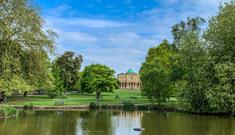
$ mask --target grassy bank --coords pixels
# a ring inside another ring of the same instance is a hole
[[[0,118],[6,118],[13,117],[18,115],[18,111],[13,107],[9,106],[0,106]]]
[[[14,96],[9,98],[6,104],[9,105],[25,105],[44,106],[54,106],[56,101],[62,101],[64,102],[64,106],[69,106],[84,105],[88,105],[92,102],[94,102],[96,101],[95,96],[95,94],[84,95],[80,94],[70,94],[72,95],[67,95],[67,98],[60,99],[60,98],[55,99],[51,99],[46,95],[30,95],[26,97],[20,96]],[[140,91],[138,90],[116,90],[112,93],[105,93],[107,92],[102,93],[102,98],[99,103],[104,105],[107,104],[122,104],[126,102],[130,102],[133,104],[150,104],[151,102],[144,96],[142,96]],[[174,106],[175,104],[175,99],[173,98],[171,98],[169,102],[163,104],[169,106]]]

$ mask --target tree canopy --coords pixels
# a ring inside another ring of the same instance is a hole
[[[170,90],[169,88],[170,84],[171,64],[171,60],[173,53],[172,49],[170,45],[167,40],[164,40],[159,46],[155,47],[149,49],[147,56],[144,63],[142,64],[140,73],[140,77],[142,84],[142,92],[143,94],[148,96],[150,99],[154,101],[155,100],[155,98],[158,103],[159,104],[167,99],[170,95]]]
[[[0,91],[6,95],[10,95],[16,92],[21,92],[28,91],[36,89],[41,89],[51,87],[53,79],[49,70],[49,60],[48,55],[54,52],[55,45],[54,39],[57,35],[51,30],[43,30],[44,19],[40,15],[39,10],[28,3],[30,2],[26,0],[8,0],[4,1],[0,4],[0,85]]]
[[[66,52],[62,55],[56,58],[53,63],[52,66],[52,71],[55,81],[55,83],[56,89],[60,91],[61,92],[72,90],[76,89],[76,85],[79,80],[79,71],[83,60],[81,55],[76,56],[74,52],[73,52],[67,51],[69,52]]]
[[[82,74],[81,80],[80,82],[81,88],[81,92],[86,93],[91,93],[95,92],[96,94],[97,104],[99,101],[99,97],[100,99],[101,92],[111,92],[114,90],[117,85],[117,81],[114,75],[115,73],[115,71],[104,65],[98,64],[91,64],[93,65],[86,66]]]
[[[219,7],[219,11],[217,15],[208,20],[208,27],[202,32],[201,26],[206,22],[202,17],[188,18],[187,21],[182,21],[172,27],[173,43],[169,45],[170,51],[163,47],[161,47],[164,42],[157,47],[149,49],[149,51],[144,63],[142,64],[141,71],[142,91],[147,94],[151,98],[164,101],[164,94],[160,94],[172,89],[177,91],[178,109],[201,113],[230,113],[234,111],[235,103],[235,45],[234,47],[235,39],[234,35],[235,31],[235,2],[227,2]],[[171,63],[168,66],[167,63]]]

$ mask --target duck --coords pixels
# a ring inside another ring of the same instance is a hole
[[[144,131],[146,129],[144,128],[134,128],[134,131]]]

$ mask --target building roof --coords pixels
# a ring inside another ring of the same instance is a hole
[[[135,70],[130,69],[125,73],[119,73],[118,76],[121,75],[134,74],[138,75],[139,74],[133,71]]]
[[[130,69],[125,73],[130,74],[137,74],[131,69]]]

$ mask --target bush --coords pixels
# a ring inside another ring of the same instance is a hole
[[[126,110],[133,109],[134,109],[134,104],[129,100],[124,100],[123,103],[123,109],[128,109]]]
[[[89,107],[90,109],[94,109],[98,108],[98,105],[94,102],[90,102]]]
[[[67,99],[68,98],[66,94],[64,94],[58,97],[61,99]]]
[[[32,110],[33,108],[33,103],[28,104],[30,105],[24,105],[23,108],[25,110]]]
[[[56,90],[48,90],[47,95],[51,98],[55,98],[59,96],[60,94],[60,92]]]
[[[18,115],[18,111],[13,107],[9,106],[1,106],[0,109],[0,117],[4,117],[4,118],[16,116]]]
[[[148,105],[138,105],[137,108],[139,110],[150,110],[152,108]]]

